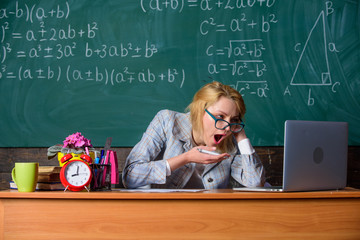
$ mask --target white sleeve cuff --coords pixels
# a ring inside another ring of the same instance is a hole
[[[238,146],[241,153],[242,154],[249,154],[249,155],[254,153],[255,151],[255,150],[252,146],[249,139],[247,138],[244,139],[239,142],[238,141]]]
[[[169,164],[167,160],[165,160],[166,162],[166,176],[170,176],[171,174],[171,169]]]

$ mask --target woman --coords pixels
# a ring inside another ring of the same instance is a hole
[[[243,99],[235,89],[218,82],[212,82],[201,88],[195,95],[192,102],[189,106],[190,113],[180,113],[168,110],[163,110],[158,113],[149,125],[140,142],[133,148],[126,161],[123,173],[123,183],[126,188],[135,188],[147,186],[166,188],[190,188],[203,189],[232,188],[234,184],[249,187],[262,186],[264,182],[264,170],[260,161],[244,131],[242,119],[246,111]],[[219,155],[210,154],[201,152],[203,150],[220,153]]]

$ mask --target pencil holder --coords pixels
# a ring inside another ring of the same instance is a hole
[[[90,164],[93,173],[93,177],[91,181],[90,188],[91,191],[111,191],[111,165],[109,164]]]

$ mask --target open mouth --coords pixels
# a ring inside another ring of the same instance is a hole
[[[214,136],[214,140],[215,144],[218,144],[224,139],[225,135],[226,134],[215,134]]]

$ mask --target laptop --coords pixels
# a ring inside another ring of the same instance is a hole
[[[281,187],[273,186],[268,186],[256,188],[234,188],[234,190],[245,191],[260,191],[279,192],[302,191],[331,190],[346,188],[347,171],[348,135],[348,123],[344,122],[287,120],[285,124],[284,149],[283,174],[283,184]]]

